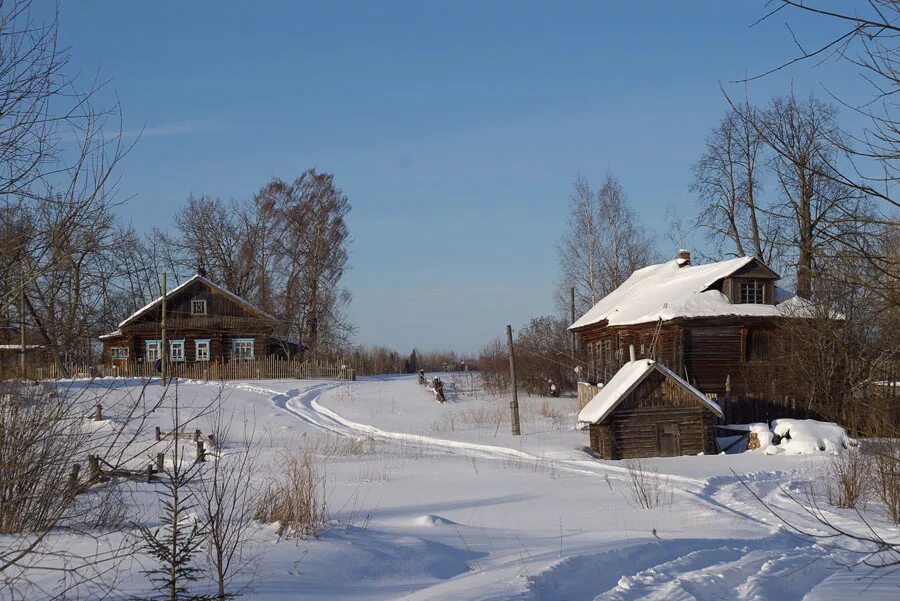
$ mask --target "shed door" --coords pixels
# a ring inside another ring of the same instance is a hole
[[[661,424],[659,432],[659,456],[680,456],[680,433],[678,424]]]

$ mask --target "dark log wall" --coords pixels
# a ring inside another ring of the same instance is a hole
[[[229,296],[207,286],[202,281],[197,281],[174,295],[167,296],[167,319],[197,319],[203,316],[192,316],[190,310],[190,301],[195,298],[207,300],[207,315],[212,316],[247,317],[255,317],[253,311],[241,305]],[[149,322],[158,325],[161,315],[161,306],[157,306],[140,317],[139,322]]]
[[[167,326],[167,340],[185,340],[185,362],[194,362],[196,357],[196,340],[210,339],[210,360],[224,362],[232,360],[232,340],[236,338],[254,338],[254,358],[263,358],[268,354],[274,322],[235,301],[232,297],[197,281],[186,288],[167,298],[166,316]],[[122,338],[104,341],[103,360],[110,363],[109,347],[114,346],[127,346],[129,350],[129,362],[144,360],[146,340],[158,340],[160,335],[161,307],[155,307],[135,321],[122,328]],[[206,300],[206,315],[191,315],[191,302],[194,298]]]
[[[609,459],[622,459],[659,456],[667,454],[683,455],[712,454],[716,452],[714,427],[716,416],[682,387],[654,372],[645,379],[616,409],[603,423],[591,425],[589,429],[591,446],[600,456]],[[663,438],[667,432],[675,432],[676,449],[668,454]]]
[[[743,327],[735,326],[686,327],[684,338],[684,352],[685,360],[684,367],[688,380],[704,393],[724,396],[726,389],[726,380],[730,374],[733,392],[740,388],[740,384],[743,336]]]
[[[653,338],[656,328],[656,323],[629,326],[605,327],[596,327],[580,332],[589,357],[588,376],[592,381],[607,382],[623,364],[629,361],[629,346],[634,344],[636,358],[646,358],[650,356]],[[657,339],[655,359],[677,371],[683,360],[683,330],[679,325],[664,324]],[[608,355],[600,352],[607,340],[611,351]]]
[[[194,362],[196,357],[196,340],[208,339],[210,343],[210,361],[230,361],[232,357],[232,338],[254,338],[254,354],[257,359],[267,356],[270,339],[267,332],[249,332],[243,331],[233,334],[217,331],[196,330],[188,332],[175,332],[167,331],[167,341],[185,339],[185,362]],[[129,363],[144,359],[147,340],[158,340],[160,336],[158,329],[155,333],[130,334],[120,339],[104,340],[103,361],[107,364],[111,363],[109,348],[115,346],[125,346],[129,348]]]
[[[682,455],[713,454],[717,453],[714,428],[715,416],[709,411],[697,406],[676,409],[664,408],[643,408],[617,411],[605,424],[593,424],[589,427],[591,448],[604,459],[621,459],[662,456],[660,436],[665,425],[678,425],[678,454]]]
[[[683,387],[665,377],[659,371],[654,371],[645,378],[618,407],[617,411],[624,410],[650,408],[654,409],[663,408],[688,408],[696,406],[699,401]]]
[[[777,319],[765,318],[730,317],[684,320],[663,324],[657,344],[656,359],[687,380],[704,393],[721,400],[726,392],[726,380],[730,378],[732,397],[751,396],[767,397],[774,394],[771,364],[784,352],[783,337],[777,326]],[[594,356],[588,371],[595,381],[607,382],[629,358],[629,345],[634,344],[637,358],[647,358],[650,353],[650,346],[656,324],[642,324],[633,326],[593,327],[580,332],[589,356]],[[609,340],[612,351],[608,356],[597,359],[597,351],[604,340]]]

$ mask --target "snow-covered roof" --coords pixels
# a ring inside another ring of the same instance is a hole
[[[724,293],[711,287],[719,281],[737,272],[754,261],[754,257],[742,257],[734,259],[700,265],[684,264],[684,260],[678,259],[636,270],[623,284],[602,299],[572,325],[570,330],[606,321],[611,325],[628,325],[680,318],[739,316],[777,317],[785,315],[780,301],[778,305],[760,304],[732,304]],[[791,296],[792,309],[807,301]],[[776,289],[776,301],[784,300],[784,291]]]
[[[586,406],[579,412],[578,421],[580,425],[602,422],[652,371],[658,371],[671,380],[678,384],[719,417],[724,417],[721,409],[716,403],[664,365],[650,359],[641,359],[625,364],[600,390]]]
[[[122,331],[118,329],[115,331],[100,335],[98,338],[101,340],[116,338],[122,336]]]
[[[215,289],[246,308],[274,321],[275,318],[249,302],[203,276],[199,274],[196,274],[180,285],[168,292],[167,298],[170,298],[194,282],[200,281],[209,287]],[[143,307],[121,322],[118,327],[120,328],[134,321],[160,303],[164,297],[160,296]],[[116,333],[112,333],[104,336],[111,336]]]
[[[0,350],[11,350],[22,351],[22,345],[18,344],[0,344]],[[27,344],[23,346],[25,350],[36,350],[45,349],[44,345],[34,344]]]

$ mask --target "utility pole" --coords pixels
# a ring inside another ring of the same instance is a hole
[[[20,304],[19,310],[20,332],[20,362],[21,376],[23,380],[27,379],[26,368],[26,347],[25,304],[25,281],[24,266],[22,270],[21,281]]]
[[[161,329],[160,354],[160,370],[162,383],[165,383],[167,374],[166,330],[166,308],[167,286],[167,276],[164,272],[162,275],[162,294],[161,317]]]
[[[520,429],[519,410],[517,392],[517,385],[515,367],[515,362],[511,324],[506,326],[508,344],[508,348],[510,367],[510,375],[512,391],[512,399],[510,403],[511,428],[513,435],[521,435]]]
[[[570,291],[570,304],[571,320],[570,325],[574,323],[576,319],[575,306],[575,288],[571,286]],[[571,333],[572,353],[573,360],[576,354],[577,350],[577,341],[576,339],[577,335],[573,330]]]

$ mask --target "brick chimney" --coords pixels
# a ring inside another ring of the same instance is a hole
[[[689,251],[685,249],[679,249],[676,258],[676,262],[679,267],[690,265],[691,261],[691,255]]]
[[[197,275],[198,275],[202,277],[206,277],[207,276],[207,272],[205,268],[202,263],[200,263],[197,268]]]

